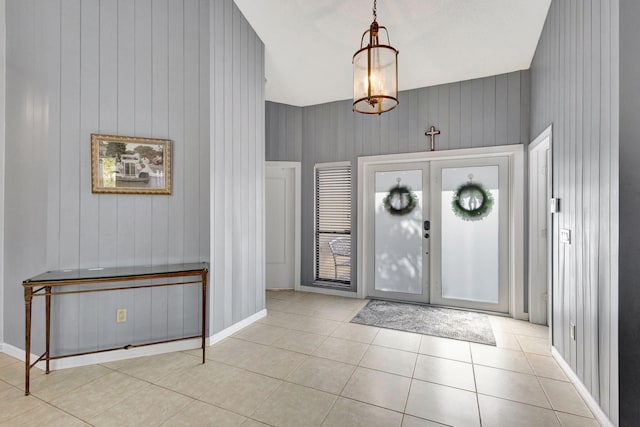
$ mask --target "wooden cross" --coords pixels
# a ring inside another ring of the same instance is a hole
[[[436,130],[434,126],[431,126],[429,130],[430,131],[425,132],[425,136],[427,136],[431,138],[430,145],[430,151],[435,151],[435,136],[441,134],[441,131],[437,130]]]

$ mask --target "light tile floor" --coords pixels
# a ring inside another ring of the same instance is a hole
[[[490,317],[497,341],[496,347],[352,324],[348,322],[367,301],[314,294],[281,291],[267,293],[268,316],[207,350],[207,364],[198,363],[199,350],[179,352],[52,372],[49,376],[33,369],[32,396],[25,397],[23,391],[23,363],[0,353],[0,425],[121,426],[127,425],[206,426],[411,426],[599,426],[583,401],[549,353],[546,344],[548,328],[499,317]]]

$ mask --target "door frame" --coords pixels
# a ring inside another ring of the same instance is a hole
[[[265,180],[266,178],[266,168],[273,167],[293,170],[294,184],[294,239],[294,290],[300,290],[301,274],[301,162],[285,161],[265,161]]]
[[[365,195],[372,191],[366,179],[371,166],[393,163],[406,163],[424,161],[446,160],[504,156],[509,158],[510,193],[509,214],[510,219],[509,233],[509,313],[511,317],[523,320],[528,320],[528,315],[524,309],[524,285],[525,281],[524,268],[525,241],[524,218],[525,183],[526,172],[524,168],[525,149],[523,144],[501,146],[411,153],[359,157],[357,175],[357,237],[356,282],[357,296],[365,299],[364,283],[369,283],[371,279],[366,272],[371,271],[368,263],[374,261],[366,259],[364,248],[372,244],[372,236],[366,235],[371,219],[367,213]]]
[[[552,328],[552,303],[553,257],[553,244],[552,240],[553,232],[553,225],[552,214],[550,210],[550,200],[546,200],[547,207],[546,211],[547,219],[547,228],[546,232],[547,242],[547,281],[546,285],[547,299],[546,303],[547,313],[547,323],[551,332]],[[553,137],[552,126],[549,126],[530,143],[528,149],[528,157],[530,163],[531,152],[546,141],[548,141],[548,149],[549,151],[547,169],[547,199],[553,198]],[[527,279],[529,295],[529,313],[537,312],[539,308],[540,302],[537,302],[533,295],[542,289],[533,288],[531,278],[531,269],[530,265],[532,249],[534,246],[534,239],[537,239],[531,231],[531,226],[530,222],[533,211],[533,206],[529,202],[528,211],[529,244],[528,249],[529,275]],[[531,180],[531,172],[528,167],[528,197],[531,198],[529,193]]]

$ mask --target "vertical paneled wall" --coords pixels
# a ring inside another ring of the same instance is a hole
[[[214,0],[211,5],[210,18],[211,37],[210,54],[210,84],[211,158],[212,170],[211,177],[212,271],[210,275],[212,283],[210,329],[217,332],[265,308],[264,260],[264,172],[265,148],[264,46],[232,0]]]
[[[443,133],[437,137],[436,150],[442,150],[528,143],[530,131],[529,126],[530,84],[528,70],[496,76],[400,92],[398,108],[381,116],[352,113],[352,102],[348,100],[306,107],[294,107],[268,102],[266,115],[268,122],[266,148],[269,160],[298,160],[298,144],[301,144],[302,174],[302,247],[301,284],[311,284],[314,278],[313,241],[313,170],[316,163],[348,160],[356,169],[358,156],[428,151],[429,144],[424,132],[433,124]],[[357,175],[354,168],[352,224],[353,242],[356,238]],[[357,259],[355,244],[352,248],[352,260]],[[296,129],[302,126],[302,136],[300,140]],[[357,279],[353,268],[352,283]]]
[[[640,317],[637,310],[640,305],[640,288],[637,281],[640,276],[640,241],[637,234],[640,229],[640,190],[640,169],[637,164],[640,157],[640,122],[639,118],[640,106],[640,85],[637,72],[640,68],[640,50],[638,42],[640,38],[640,3],[636,0],[620,0],[620,152],[619,199],[620,207],[619,226],[620,230],[619,275],[619,370],[622,374],[620,378],[620,425],[633,425],[640,420],[640,375]]]
[[[279,103],[267,102],[265,130],[266,132],[266,160],[271,161],[295,161],[300,162],[302,159],[302,114],[303,108]]]
[[[7,2],[7,104],[6,197],[6,250],[4,315],[12,321],[5,328],[5,343],[23,347],[23,302],[21,280],[48,269],[159,264],[209,260],[209,16],[210,6],[207,0],[23,0]],[[114,292],[54,299],[53,351],[74,351],[144,340],[175,336],[198,331],[199,293],[195,287]],[[165,138],[173,140],[173,194],[169,196],[91,194],[90,177],[90,133],[107,133]],[[128,308],[128,322],[115,325],[115,308]],[[35,318],[35,343],[42,343],[42,322]]]
[[[618,318],[617,314],[618,264],[618,144],[619,120],[618,109],[619,21],[618,0],[554,0],[551,6],[531,68],[532,117],[531,138],[553,124],[553,194],[560,199],[561,212],[553,216],[553,345],[572,368],[601,407],[615,424],[618,419]],[[559,229],[571,229],[572,241],[570,245],[559,244]],[[570,323],[577,325],[576,340],[570,338]]]

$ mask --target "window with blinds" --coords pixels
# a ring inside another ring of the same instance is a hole
[[[351,268],[351,168],[350,164],[317,164],[315,168],[315,279],[326,282],[332,282],[332,286],[337,286],[350,288]]]

